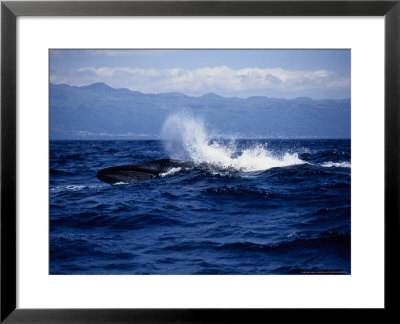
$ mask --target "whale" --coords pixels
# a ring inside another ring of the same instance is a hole
[[[191,167],[195,166],[193,162],[184,161],[169,159],[161,159],[159,160],[151,161],[133,165],[123,165],[105,168],[98,171],[96,176],[99,180],[109,184],[126,183],[134,183],[140,181],[146,180],[157,177],[169,171],[174,168]]]

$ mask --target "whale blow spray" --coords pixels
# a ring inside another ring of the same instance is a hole
[[[297,154],[286,153],[280,156],[276,156],[269,150],[265,144],[261,144],[239,148],[234,138],[227,136],[228,141],[215,140],[214,136],[206,130],[203,120],[186,113],[178,113],[168,117],[163,126],[161,134],[163,140],[164,148],[171,158],[175,159],[190,160],[196,163],[203,163],[212,164],[224,168],[233,168],[239,171],[257,171],[264,170],[276,167],[282,167],[305,163],[305,162],[298,158]]]

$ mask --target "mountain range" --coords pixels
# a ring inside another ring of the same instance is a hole
[[[182,111],[188,112],[203,119],[208,129],[223,136],[233,136],[243,138],[350,138],[351,128],[351,99],[335,100],[327,99],[319,100],[303,97],[292,99],[281,99],[258,96],[243,98],[227,98],[211,93],[196,97],[188,96],[178,92],[154,94],[147,94],[123,88],[119,89],[112,88],[103,83],[96,83],[91,85],[78,87],[64,84],[50,84],[49,92],[50,114],[50,139],[159,139],[162,126],[169,115]]]

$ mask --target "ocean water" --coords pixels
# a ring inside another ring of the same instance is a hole
[[[202,132],[187,132],[178,129],[180,137],[164,135],[165,140],[109,141],[50,141],[50,274],[281,274],[350,274],[351,208],[351,161],[350,140],[327,140],[213,139]],[[176,158],[209,164],[210,168],[175,168],[155,178],[130,184],[107,185],[96,178],[97,170],[116,165],[136,164],[162,158]]]

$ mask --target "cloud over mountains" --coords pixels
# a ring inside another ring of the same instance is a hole
[[[212,92],[225,96],[245,97],[258,94],[273,96],[280,93],[293,97],[306,95],[308,91],[312,92],[319,91],[323,93],[350,93],[350,77],[346,75],[341,75],[335,72],[324,69],[309,71],[296,71],[279,68],[245,68],[235,69],[225,66],[204,67],[192,69],[174,68],[169,69],[135,68],[126,66],[116,67],[99,67],[87,66],[58,73],[53,71],[50,78],[51,83],[56,84],[63,83],[76,86],[82,86],[102,81],[115,88],[126,88],[147,93],[180,92],[193,96],[197,96]]]

